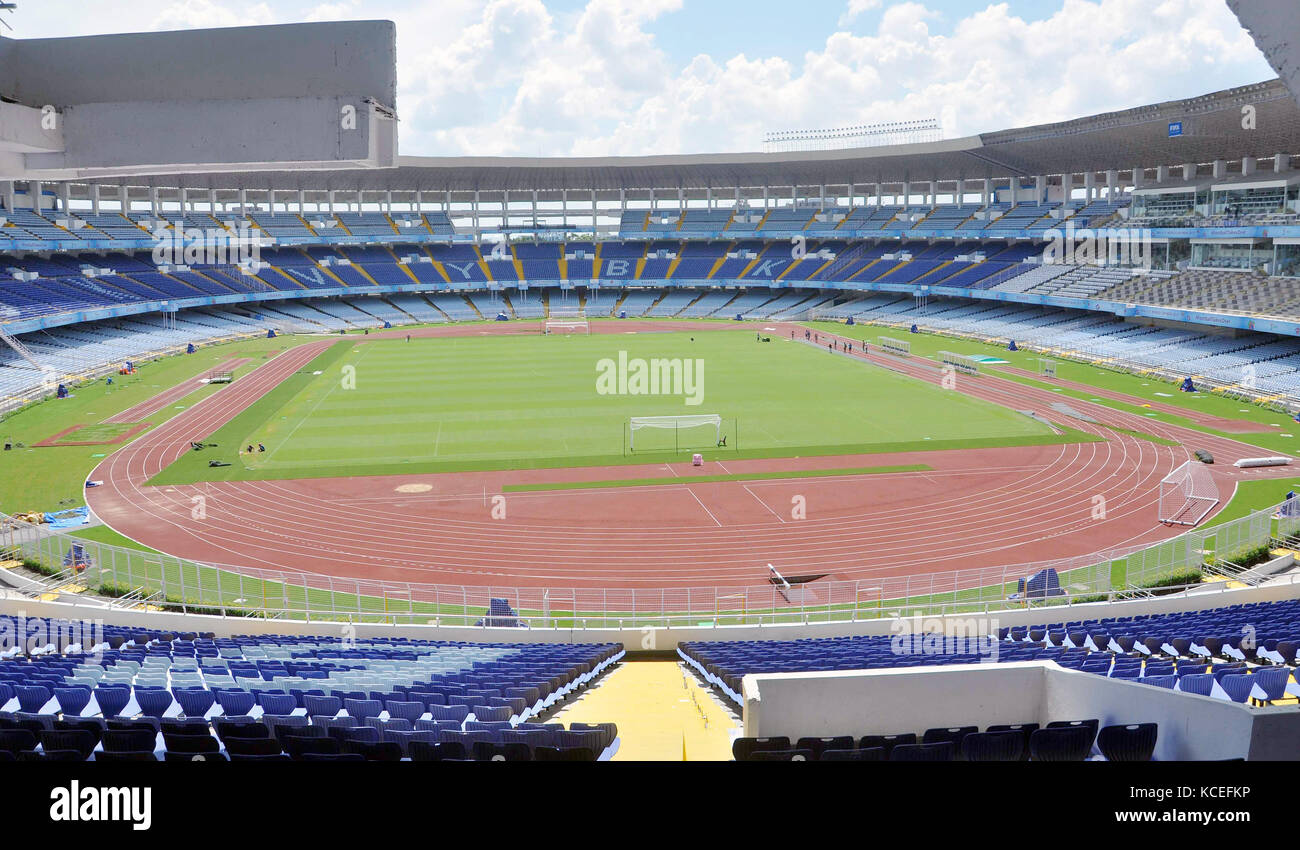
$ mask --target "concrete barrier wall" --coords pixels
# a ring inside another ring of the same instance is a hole
[[[890,636],[893,619],[885,618],[855,622],[668,628],[621,627],[612,620],[609,626],[571,629],[533,628],[529,629],[485,628],[423,624],[398,625],[375,623],[355,623],[357,636],[383,635],[430,639],[557,643],[586,642],[615,642],[623,644],[630,653],[673,650],[681,643],[697,641],[794,640],[862,635]],[[230,617],[111,609],[66,595],[58,601],[44,602],[0,589],[0,614],[99,620],[116,625],[179,631],[211,631],[219,635],[244,634],[337,634],[345,623],[338,622]],[[1007,611],[981,615],[923,618],[922,625],[937,624],[945,628],[951,622],[987,619],[989,628],[1032,625],[1038,623],[1199,610],[1250,602],[1273,601],[1300,597],[1300,582],[1283,581],[1272,585],[1130,601]]]
[[[1300,758],[1300,713],[1292,707],[1254,708],[1211,697],[1203,697],[1061,668],[1051,662],[1016,663],[840,672],[750,675],[744,678],[744,734],[751,737],[891,734],[924,731],[929,728],[1010,723],[1040,723],[1065,720],[1097,719],[1101,725],[1154,722],[1161,728],[1154,758],[1161,760],[1217,760],[1237,758],[1256,760],[1292,760]]]
[[[350,21],[100,35],[80,37],[32,39],[0,39],[0,70],[4,94],[30,106],[151,101],[354,96],[373,96],[389,107],[396,108],[396,28],[392,21]]]

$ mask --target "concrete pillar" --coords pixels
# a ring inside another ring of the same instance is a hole
[[[1118,185],[1118,175],[1116,170],[1110,169],[1105,172],[1106,176],[1106,196],[1108,201],[1113,201],[1117,198]]]
[[[1257,173],[1257,161],[1256,157],[1250,156],[1245,156],[1242,160],[1242,176],[1249,176]]]
[[[1223,179],[1227,173],[1227,162],[1221,159],[1219,160],[1215,160],[1213,164],[1213,178],[1217,180]]]
[[[1289,155],[1281,153],[1277,153],[1274,158],[1274,172],[1279,174],[1289,169]]]
[[[97,183],[92,183],[89,188],[92,213],[96,216],[100,214],[100,192],[101,186]]]
[[[156,219],[160,217],[160,211],[159,192],[157,187],[150,187],[149,192],[150,213]]]
[[[598,220],[598,203],[596,190],[593,188],[591,191],[591,199],[592,211],[591,216],[593,237],[594,239],[599,227]]]
[[[43,190],[43,182],[38,180],[36,181],[29,181],[28,186],[28,199],[32,210],[38,214],[41,212],[41,205],[40,201]]]

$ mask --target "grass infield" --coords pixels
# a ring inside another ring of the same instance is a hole
[[[188,453],[149,482],[154,485],[526,468],[542,468],[680,462],[699,450],[710,460],[855,454],[1053,444],[1098,439],[1073,430],[1057,436],[1041,423],[1006,408],[785,339],[759,344],[748,332],[716,331],[622,335],[473,337],[373,341],[342,339],[214,434],[215,450]],[[601,384],[602,371],[639,361],[692,364],[699,404],[688,404],[691,387],[683,382],[681,393],[636,394],[634,380]],[[629,417],[701,414],[720,415],[726,446],[717,446],[713,427],[637,432],[635,451],[629,444]],[[241,456],[240,447],[261,442],[267,452]],[[231,462],[229,467],[209,468],[213,458]]]

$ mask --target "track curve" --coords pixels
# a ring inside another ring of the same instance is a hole
[[[94,513],[121,534],[170,554],[239,571],[283,570],[322,588],[335,580],[403,582],[477,587],[570,588],[588,595],[598,589],[655,591],[670,595],[688,588],[757,585],[765,581],[769,562],[786,575],[817,575],[869,584],[969,570],[965,577],[943,577],[954,589],[988,583],[990,571],[1060,558],[1062,566],[1081,565],[1098,552],[1130,549],[1180,533],[1155,522],[1159,480],[1190,457],[1189,445],[1226,458],[1259,454],[1258,447],[1075,400],[1069,404],[1100,423],[1069,420],[1070,427],[1108,437],[1102,442],[1005,449],[981,449],[848,457],[729,461],[696,469],[687,464],[224,483],[168,487],[148,487],[149,479],[338,340],[328,339],[295,346],[110,455],[91,474],[104,484],[86,493]],[[962,377],[957,391],[1012,408],[1048,414],[1058,395],[990,375]],[[650,487],[510,493],[503,519],[492,518],[493,499],[506,484],[663,476],[668,471],[682,481]],[[780,471],[892,465],[927,463],[929,472],[781,480]],[[850,356],[930,382],[940,379],[937,364],[917,359],[827,352],[827,356]],[[537,332],[535,322],[409,330],[422,336]],[[592,331],[719,330],[717,323],[628,321]],[[719,472],[773,472],[771,481],[691,482],[691,476]],[[1244,473],[1219,465],[1213,472],[1224,502]],[[1166,447],[1110,428],[1145,431],[1180,443]],[[404,335],[399,332],[346,338],[353,343]],[[791,514],[795,496],[806,504],[806,519]],[[193,516],[196,497],[202,497],[206,516]],[[727,328],[762,328],[763,323],[735,323]]]

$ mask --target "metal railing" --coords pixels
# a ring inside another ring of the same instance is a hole
[[[194,562],[168,555],[85,540],[0,514],[0,547],[36,570],[52,576],[72,574],[85,592],[117,599],[136,607],[189,613],[307,620],[472,626],[482,624],[574,629],[839,623],[918,614],[925,616],[990,612],[1130,598],[1141,587],[1167,593],[1196,588],[1205,564],[1240,558],[1278,538],[1282,540],[1300,533],[1300,516],[1284,515],[1275,520],[1281,504],[1208,528],[1192,530],[1154,545],[1073,558],[956,571],[795,585],[789,590],[774,584],[642,589],[631,588],[472,586],[392,582]],[[1020,581],[1050,567],[1059,575],[1061,595],[1025,599]],[[516,615],[487,617],[492,599],[504,599]]]

